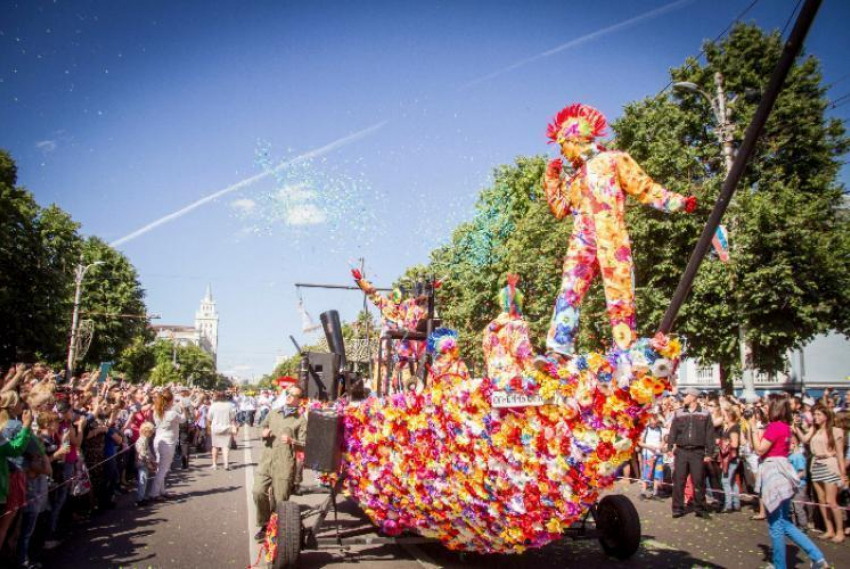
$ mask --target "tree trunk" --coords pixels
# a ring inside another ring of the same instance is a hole
[[[724,363],[720,363],[719,366],[720,384],[722,392],[726,395],[734,395],[734,383],[732,377],[729,372],[728,366]]]

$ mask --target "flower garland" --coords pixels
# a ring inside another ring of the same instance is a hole
[[[668,377],[681,357],[680,341],[658,334],[654,339],[639,339],[629,350],[587,354],[572,359],[564,366],[530,374],[511,388],[538,395],[550,404],[506,409],[493,408],[489,399],[496,386],[488,379],[438,382],[419,393],[409,392],[382,399],[372,398],[343,408],[346,451],[343,461],[344,491],[358,501],[367,515],[389,536],[409,530],[441,541],[450,549],[484,552],[518,553],[553,542],[597,500],[600,491],[612,486],[618,466],[628,460],[645,425],[651,404],[670,386]]]

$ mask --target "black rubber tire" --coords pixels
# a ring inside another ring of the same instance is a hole
[[[624,495],[615,494],[604,497],[597,505],[597,527],[602,534],[599,539],[603,549],[608,556],[623,560],[630,558],[638,549],[640,545],[641,533],[640,517],[633,503]]]
[[[277,546],[276,554],[273,565],[273,569],[291,569],[298,566],[301,544],[301,516],[298,504],[288,501],[278,504],[277,510],[278,521]]]

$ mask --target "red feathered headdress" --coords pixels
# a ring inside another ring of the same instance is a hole
[[[606,119],[602,113],[590,106],[579,104],[574,104],[566,107],[558,113],[552,123],[548,124],[547,135],[551,142],[557,143],[563,140],[572,139],[583,139],[589,141],[600,136],[604,136],[607,125]]]

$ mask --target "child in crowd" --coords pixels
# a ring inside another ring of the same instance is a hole
[[[792,501],[794,517],[796,526],[805,532],[808,530],[808,517],[806,507],[802,502],[808,501],[808,493],[806,475],[806,459],[804,452],[803,445],[794,437],[792,440],[792,450],[789,456],[789,460],[792,466],[799,476],[801,484],[797,489]]]
[[[141,506],[147,505],[148,501],[146,497],[147,493],[148,480],[156,473],[157,465],[152,446],[152,438],[155,432],[155,427],[153,423],[149,422],[144,422],[139,429],[139,437],[135,443],[136,461],[136,465],[138,476],[138,481],[136,505]]]
[[[643,468],[641,485],[642,489],[641,498],[646,499],[653,499],[657,497],[660,484],[663,480],[664,474],[663,448],[664,442],[662,423],[658,415],[653,415],[643,434],[639,445],[641,449],[641,456]]]

